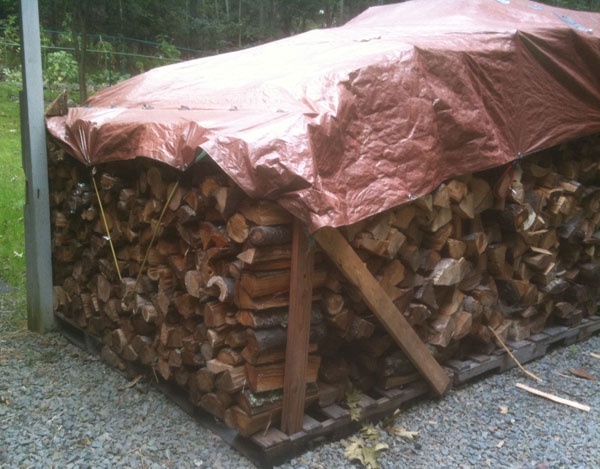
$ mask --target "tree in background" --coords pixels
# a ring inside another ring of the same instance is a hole
[[[156,42],[159,35],[169,37],[174,45],[196,50],[202,50],[211,53],[227,51],[276,39],[320,27],[340,26],[370,6],[395,3],[395,0],[98,0],[94,2],[83,0],[40,0],[42,26],[46,29],[61,30],[70,13],[72,22],[78,20],[72,5],[81,4],[88,21],[88,33],[127,37]],[[545,0],[544,3],[570,8],[600,11],[600,0]],[[5,18],[12,14],[17,14],[17,0],[0,0],[0,18]],[[140,52],[151,53],[151,47],[129,44]]]
[[[88,0],[73,0],[71,6],[72,15],[70,23],[71,27],[72,40],[75,51],[75,58],[78,64],[78,78],[80,98],[81,103],[85,102],[87,98],[86,65],[87,45],[88,40],[87,31],[87,20],[90,9],[90,4]]]
[[[86,100],[90,76],[93,83],[112,84],[115,80],[167,63],[169,59],[182,60],[244,48],[317,28],[340,26],[369,7],[398,2],[393,0],[94,0],[39,0],[41,25],[45,32],[43,38],[47,45],[61,48],[62,54],[46,49],[44,65],[60,66],[61,60],[66,64],[73,59],[78,63],[78,80],[81,102]],[[3,42],[13,42],[9,37],[19,13],[19,0],[0,0],[0,24],[4,27]],[[570,8],[600,11],[600,0],[540,0],[544,3]],[[4,69],[13,69],[18,61],[18,49],[6,46],[0,59]]]

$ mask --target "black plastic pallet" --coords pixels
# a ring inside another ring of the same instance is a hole
[[[396,410],[430,394],[429,388],[425,382],[419,381],[407,385],[400,389],[384,390],[377,388],[362,394],[358,406],[361,410],[361,421],[353,421],[348,410],[336,404],[327,407],[308,410],[304,417],[303,429],[290,436],[273,427],[251,437],[244,437],[215,418],[192,404],[181,389],[169,382],[153,379],[156,375],[152,373],[152,383],[187,413],[192,416],[202,425],[217,434],[228,444],[240,452],[260,467],[268,468],[282,463],[305,450],[309,444],[315,444],[327,439],[340,438],[356,431],[367,421],[376,422]],[[600,330],[600,317],[592,316],[571,327],[561,326],[547,328],[541,333],[519,342],[507,342],[507,346],[522,364],[542,357],[552,347],[572,344],[586,339]],[[470,355],[464,360],[452,360],[446,364],[445,369],[452,380],[454,386],[460,386],[492,372],[503,372],[517,365],[502,347],[487,355]],[[93,354],[99,354],[102,347],[100,339],[84,332],[69,319],[57,314],[57,321],[63,333],[69,341]],[[125,373],[130,379],[141,374],[150,374],[148,367],[128,364]]]

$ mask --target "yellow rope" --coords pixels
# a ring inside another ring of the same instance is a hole
[[[488,326],[488,329],[493,333],[495,337],[501,345],[520,369],[528,376],[538,381],[539,382],[543,382],[541,378],[525,369],[514,355],[510,350],[505,344],[499,334],[495,330]]]
[[[173,187],[168,197],[162,210],[157,223],[154,228],[151,239],[145,254],[144,258],[134,285],[133,291],[134,295],[137,291],[137,287],[140,280],[141,276],[149,255],[150,250],[153,244],[165,212],[173,196],[179,185],[179,181],[177,181]]]
[[[92,173],[92,179],[99,205],[106,232],[111,249],[114,261],[120,282],[122,279],[117,258],[108,226],[100,196],[95,179],[94,175]]]

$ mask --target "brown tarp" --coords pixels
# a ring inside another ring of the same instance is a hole
[[[75,156],[88,164],[145,156],[185,170],[202,148],[251,196],[274,199],[309,224],[310,229],[350,224],[429,192],[446,178],[504,164],[519,157],[573,138],[600,131],[600,14],[563,10],[523,0],[422,0],[371,8],[341,28],[313,31],[250,49],[157,68],[91,96],[86,107],[70,109],[67,116],[47,119],[48,130]]]

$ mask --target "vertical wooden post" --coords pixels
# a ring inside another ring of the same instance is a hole
[[[314,251],[310,245],[309,239],[300,220],[295,218],[293,226],[292,260],[291,275],[289,316],[288,321],[282,417],[282,430],[289,434],[296,433],[302,429],[303,422],[306,385],[305,378],[307,365],[310,333],[310,318],[312,302],[312,280],[314,265]]]
[[[48,178],[41,57],[38,0],[21,0],[22,63],[23,85],[24,89],[21,93],[22,160],[26,179],[26,201],[24,209],[26,254],[26,274],[28,325],[29,329],[42,333],[52,328],[54,323],[53,310],[52,270]]]

